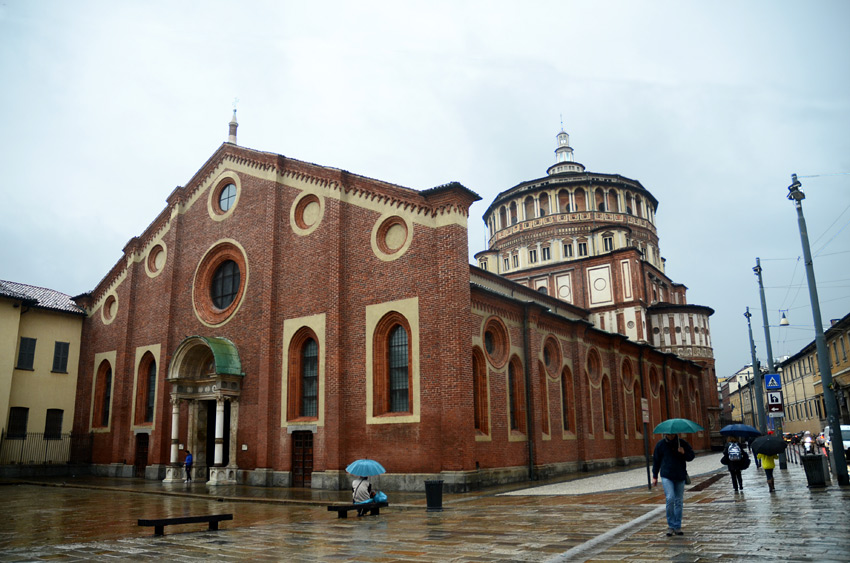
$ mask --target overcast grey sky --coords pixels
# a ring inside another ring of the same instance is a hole
[[[306,2],[302,1],[86,1],[0,0],[0,163],[6,211],[0,224],[0,278],[76,294],[91,290],[121,257],[123,245],[155,219],[175,186],[185,184],[226,138],[234,98],[238,98],[239,144],[384,180],[419,190],[457,180],[483,197],[470,212],[470,258],[486,246],[482,213],[497,194],[525,180],[542,177],[552,162],[561,116],[577,158],[589,171],[619,174],[639,181],[660,201],[656,221],[669,277],[689,287],[689,301],[716,309],[711,321],[718,375],[729,375],[751,361],[744,310],[750,305],[759,358],[766,358],[754,259],[762,258],[770,325],[777,325],[783,309],[793,325],[771,328],[774,355],[791,354],[815,338],[795,209],[786,196],[791,173],[800,174],[824,322],[850,311],[850,1],[553,1]]]

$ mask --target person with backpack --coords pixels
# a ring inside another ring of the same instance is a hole
[[[734,491],[736,493],[743,490],[742,471],[749,467],[750,463],[750,458],[735,436],[730,436],[724,448],[723,455],[721,459],[721,463],[727,466],[731,477]]]

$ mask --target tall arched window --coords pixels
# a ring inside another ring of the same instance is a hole
[[[561,376],[562,419],[563,431],[575,431],[574,423],[573,398],[573,380],[571,372],[568,367],[564,367]]]
[[[316,419],[319,415],[319,347],[317,338],[313,330],[307,327],[303,327],[296,332],[289,344],[287,386],[287,420],[308,419]]]
[[[509,362],[508,377],[509,405],[509,426],[512,431],[516,431],[522,433],[526,433],[526,420],[524,382],[524,375],[520,364],[518,358],[514,358]]]
[[[601,384],[602,400],[602,407],[603,429],[605,433],[613,433],[613,401],[610,383],[607,375],[603,375]]]
[[[112,376],[112,371],[111,366],[108,361],[103,361],[99,367],[96,376],[95,391],[94,410],[92,418],[92,426],[97,427],[106,427],[109,425],[110,415]]]
[[[484,434],[489,434],[488,398],[487,387],[486,362],[483,354],[480,349],[476,348],[473,351],[472,363],[473,379],[474,422],[474,428],[478,431]]]
[[[639,380],[635,380],[633,387],[634,409],[634,421],[636,433],[641,435],[643,428],[642,399],[642,388]]]
[[[390,385],[390,412],[409,412],[409,394],[408,335],[403,326],[397,325],[391,330],[389,338],[389,355]]]
[[[498,224],[499,229],[503,229],[508,226],[506,209],[503,205],[499,211],[499,226]]]
[[[153,422],[154,417],[154,413],[156,390],[156,375],[157,371],[156,366],[156,362],[152,360],[148,365],[147,374],[147,384],[145,408],[145,422]]]
[[[540,400],[541,418],[542,432],[547,435],[550,434],[549,409],[549,405],[548,384],[546,370],[542,362],[538,362],[538,370],[540,377],[541,401]]]
[[[313,338],[307,338],[302,347],[301,356],[302,360],[300,373],[301,381],[301,403],[300,416],[305,417],[318,417],[318,346],[316,342]]]
[[[154,419],[154,414],[156,391],[156,383],[157,367],[156,362],[152,353],[148,351],[144,353],[138,367],[136,391],[134,423],[138,425],[151,423]]]
[[[510,207],[510,222],[512,225],[517,223],[518,219],[517,214],[517,207],[516,202],[511,202]]]
[[[374,333],[373,402],[373,416],[394,413],[412,413],[412,400],[410,328],[404,316],[396,312],[390,312],[377,325]]]

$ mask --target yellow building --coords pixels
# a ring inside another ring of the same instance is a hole
[[[0,445],[0,465],[65,464],[70,456],[70,433],[73,423],[82,326],[85,313],[66,295],[53,290],[0,280],[0,419],[2,426]]]

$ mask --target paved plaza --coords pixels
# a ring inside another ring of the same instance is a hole
[[[245,561],[343,562],[670,561],[850,561],[850,487],[838,487],[834,482],[822,489],[809,489],[802,466],[792,463],[775,473],[777,493],[768,493],[763,472],[754,465],[744,473],[744,493],[733,494],[729,477],[719,462],[719,454],[708,454],[688,465],[694,481],[685,491],[684,536],[667,538],[661,486],[648,490],[645,467],[533,486],[529,483],[467,494],[443,495],[443,511],[427,511],[425,493],[390,493],[390,506],[378,516],[339,518],[325,506],[346,501],[349,493],[252,487],[208,487],[204,484],[170,485],[142,480],[81,477],[35,481],[6,481],[1,488],[4,525],[0,530],[0,561],[110,561],[156,559],[179,561]],[[137,519],[232,512],[234,520],[222,523],[219,532],[207,531],[205,523],[166,527],[164,537],[154,537],[152,528],[137,527]]]

